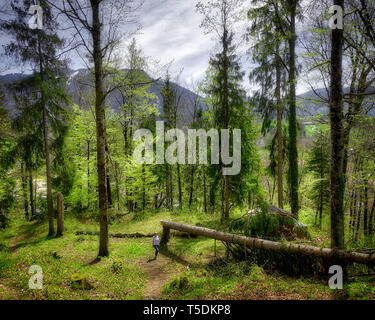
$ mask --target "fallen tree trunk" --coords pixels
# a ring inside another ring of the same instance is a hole
[[[153,237],[154,234],[152,233],[145,234],[137,232],[135,233],[110,233],[109,235],[110,237],[121,238],[134,238],[149,237]],[[77,230],[76,235],[99,235],[99,232],[97,231],[78,231]]]
[[[202,236],[223,241],[229,243],[233,243],[252,248],[283,252],[300,253],[310,256],[320,257],[328,259],[332,259],[334,258],[344,262],[352,262],[370,265],[375,265],[375,255],[361,253],[342,250],[336,250],[328,248],[316,247],[308,245],[288,244],[272,241],[238,235],[201,227],[192,226],[174,222],[164,221],[162,219],[161,223],[163,227],[163,236],[162,243],[165,244],[169,238],[169,230],[172,229],[198,236]]]
[[[154,233],[149,233],[145,234],[137,232],[135,233],[111,233],[110,232],[109,237],[120,238],[132,238],[153,237]],[[196,235],[192,235],[188,233],[182,232],[172,232],[171,235],[175,237],[182,237],[184,238],[189,237],[196,237]],[[74,234],[79,235],[99,235],[99,231],[78,231]]]

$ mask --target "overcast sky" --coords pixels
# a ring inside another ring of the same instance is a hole
[[[196,81],[202,79],[208,66],[209,57],[215,47],[215,43],[212,38],[212,35],[205,35],[203,31],[199,26],[202,20],[202,15],[195,11],[195,6],[198,0],[146,0],[139,13],[142,29],[136,38],[138,44],[142,49],[145,55],[160,61],[163,64],[173,61],[171,69],[176,75],[180,69],[184,69],[180,79],[190,87],[191,80]],[[243,69],[246,73],[244,80],[244,86],[249,90],[251,87],[248,80],[248,74],[251,66],[247,61],[250,59],[244,55],[242,59],[243,63]],[[12,66],[6,61],[7,71],[1,73],[19,72],[23,72],[17,64]],[[84,68],[85,66],[79,58],[73,58],[71,68]],[[299,86],[298,92],[305,91],[307,89]],[[2,34],[1,44],[5,44],[6,40]],[[7,0],[0,0],[1,3]],[[246,51],[243,47],[242,52]],[[2,58],[4,64],[5,60]]]

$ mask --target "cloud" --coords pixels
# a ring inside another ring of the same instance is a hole
[[[173,69],[177,70],[184,69],[182,76],[184,80],[199,79],[207,68],[210,52],[214,44],[209,35],[205,35],[199,26],[202,19],[201,15],[195,11],[195,7],[196,1],[176,0],[153,1],[149,0],[145,2],[140,14],[142,27],[141,33],[137,38],[139,44],[142,48],[145,54],[159,60],[163,63],[167,63],[173,60]]]

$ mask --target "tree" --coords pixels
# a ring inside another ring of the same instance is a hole
[[[252,59],[258,66],[251,72],[249,77],[252,82],[257,83],[261,86],[259,91],[254,95],[259,109],[264,115],[263,127],[268,131],[270,122],[276,110],[277,128],[276,132],[277,140],[277,174],[278,196],[278,206],[283,209],[283,165],[284,159],[282,126],[283,108],[281,97],[283,86],[283,81],[287,70],[285,62],[287,58],[286,54],[287,48],[285,47],[287,38],[285,31],[287,25],[284,18],[285,14],[282,10],[283,9],[278,0],[266,1],[256,0],[252,2],[255,8],[249,9],[248,16],[251,22],[249,29],[249,35],[255,44],[251,47]],[[269,90],[274,87],[275,91]]]
[[[344,190],[343,154],[344,149],[343,136],[343,105],[342,82],[342,65],[343,43],[343,29],[336,28],[332,30],[331,47],[331,54],[330,105],[330,110],[329,114],[330,118],[331,142],[331,159],[330,182],[331,198],[330,202],[331,220],[331,248],[345,249],[344,234],[344,212],[343,208]],[[334,0],[333,4],[341,7],[344,11],[344,0]]]
[[[165,130],[173,129],[176,126],[174,96],[175,96],[172,87],[169,74],[167,74],[165,82],[161,91],[161,93],[163,100],[163,109],[164,117],[163,115],[165,126]],[[172,166],[166,162],[163,166],[165,173],[165,185],[166,189],[165,193],[166,201],[166,206],[169,210],[173,211],[173,179]]]
[[[309,157],[307,165],[307,169],[312,173],[314,179],[315,179],[311,187],[311,197],[316,207],[317,211],[317,216],[319,212],[319,227],[322,228],[322,215],[324,207],[329,204],[329,175],[330,163],[329,150],[330,152],[329,143],[329,138],[326,131],[322,129],[318,129],[314,135],[314,141],[309,153]],[[315,217],[315,224],[317,219]]]
[[[14,163],[14,159],[13,155],[14,149],[14,142],[12,137],[10,133],[11,124],[8,118],[8,114],[7,110],[3,106],[3,95],[0,91],[0,229],[7,227],[9,220],[6,215],[12,207],[15,200],[14,195],[16,184],[15,180],[9,175],[9,170],[13,167]]]
[[[155,103],[156,97],[150,90],[151,84],[156,81],[150,79],[146,72],[149,68],[147,59],[144,55],[141,49],[137,45],[136,40],[134,37],[128,47],[125,56],[125,69],[121,70],[118,66],[111,69],[112,77],[108,80],[111,88],[116,88],[116,93],[119,93],[120,97],[115,96],[116,101],[121,105],[122,113],[118,120],[122,127],[124,139],[124,152],[126,157],[132,157],[134,148],[132,141],[134,132],[144,121],[147,117],[151,117],[158,113]],[[131,199],[132,195],[128,190],[126,193],[128,198],[127,202],[129,211],[134,211],[134,204]]]
[[[14,56],[23,63],[30,63],[34,69],[35,76],[35,80],[38,84],[40,96],[36,99],[38,100],[37,106],[42,115],[42,120],[46,168],[47,194],[49,229],[48,236],[54,235],[54,225],[52,191],[51,163],[49,138],[50,126],[54,124],[49,117],[51,110],[61,110],[61,106],[68,100],[63,88],[64,84],[64,78],[60,71],[64,64],[58,59],[57,52],[63,45],[63,41],[58,37],[56,32],[58,27],[50,5],[45,1],[40,1],[40,5],[43,9],[44,21],[43,29],[29,29],[27,16],[30,5],[30,0],[24,0],[22,1],[12,1],[11,6],[16,15],[16,19],[2,24],[2,28],[15,39],[7,45],[5,50],[8,55]]]
[[[104,66],[110,62],[114,51],[123,36],[119,29],[124,22],[126,22],[128,16],[134,12],[134,2],[129,0],[120,2],[112,0],[62,0],[62,6],[57,5],[51,1],[47,1],[52,5],[68,19],[71,25],[73,32],[73,40],[71,44],[73,48],[78,48],[83,47],[90,58],[90,62],[94,65],[95,103],[96,136],[97,156],[98,185],[99,203],[99,223],[100,227],[99,246],[98,257],[104,257],[109,255],[108,244],[108,198],[107,181],[106,158],[106,139],[105,116],[105,98],[116,88],[111,88],[111,90],[105,90],[104,80],[106,75],[104,71]]]
[[[296,11],[298,4],[298,0],[288,0],[287,5],[288,11],[290,12],[289,23],[290,21],[289,30],[289,81],[288,79],[289,85],[289,166],[290,180],[291,202],[291,213],[298,217],[299,206],[298,195],[298,186],[299,182],[298,177],[298,161],[297,138],[296,102],[296,24]]]
[[[208,88],[208,94],[215,96],[216,105],[214,106],[215,110],[215,127],[221,129],[229,129],[230,118],[234,113],[236,107],[242,109],[244,96],[239,84],[243,76],[240,69],[235,52],[235,45],[232,44],[233,38],[233,31],[234,25],[240,15],[242,1],[238,0],[219,0],[205,4],[200,1],[197,5],[197,10],[204,16],[201,26],[207,33],[212,33],[216,36],[220,46],[220,50],[215,57],[211,57],[210,64],[213,72],[212,76],[213,80],[211,88]],[[226,175],[222,175],[222,219],[228,219],[230,210],[230,192],[229,177]],[[224,165],[220,160],[219,173]]]

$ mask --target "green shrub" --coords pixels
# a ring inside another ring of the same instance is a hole
[[[122,269],[123,271],[123,263],[122,259],[118,258],[115,258],[112,262],[111,268],[112,272],[117,273],[119,273]]]

